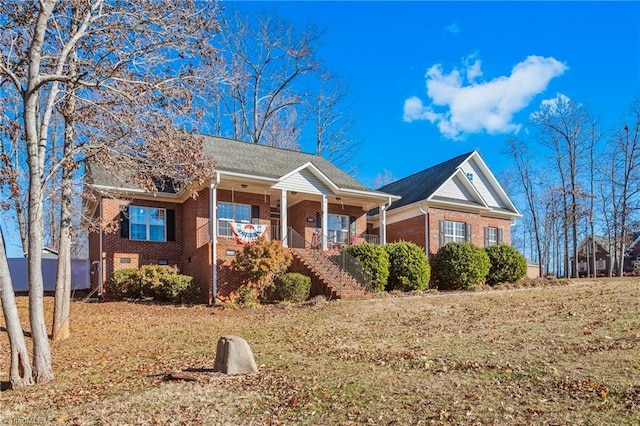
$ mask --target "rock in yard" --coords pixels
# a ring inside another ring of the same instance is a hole
[[[217,345],[216,356],[214,367],[214,372],[221,372],[225,374],[244,374],[257,372],[258,368],[248,343],[243,338],[236,336],[222,336],[218,341]]]

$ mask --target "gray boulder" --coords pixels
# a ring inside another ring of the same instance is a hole
[[[236,336],[222,336],[218,341],[217,345],[216,356],[214,367],[214,372],[221,372],[225,374],[244,374],[257,372],[258,368],[248,343],[243,338]]]

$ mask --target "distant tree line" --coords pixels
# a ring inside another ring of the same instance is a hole
[[[522,220],[514,235],[514,241],[528,257],[540,264],[540,273],[569,277],[578,277],[578,248],[584,241],[591,241],[584,251],[590,258],[583,273],[595,276],[597,267],[595,241],[602,241],[612,260],[604,275],[621,275],[624,271],[625,251],[640,228],[640,98],[636,98],[618,125],[610,129],[603,129],[585,105],[559,94],[556,99],[543,102],[538,111],[531,115],[527,137],[512,137],[507,142],[507,152],[513,160],[512,171],[517,191],[525,200]]]

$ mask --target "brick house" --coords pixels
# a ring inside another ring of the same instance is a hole
[[[198,197],[192,198],[187,190],[177,193],[169,185],[155,193],[146,192],[126,180],[126,170],[112,175],[98,163],[86,165],[85,190],[95,195],[85,207],[89,215],[102,223],[101,231],[89,234],[92,286],[102,291],[104,283],[113,271],[123,268],[134,268],[147,264],[177,265],[182,273],[193,276],[201,289],[202,300],[211,303],[219,299],[229,298],[240,282],[230,267],[231,262],[244,243],[260,235],[281,241],[284,246],[308,248],[312,246],[327,251],[349,244],[367,240],[367,212],[377,205],[383,211],[399,197],[386,192],[370,190],[323,158],[315,155],[214,137],[204,136],[204,152],[217,160],[216,172],[207,185],[195,189]],[[117,223],[117,232],[107,232],[102,229],[109,223]],[[299,258],[297,269],[310,264]],[[384,228],[378,241],[385,244]]]
[[[376,234],[386,227],[386,242],[411,241],[424,248],[428,255],[434,255],[443,244],[450,242],[469,241],[480,247],[501,243],[511,244],[511,227],[521,215],[478,153],[474,151],[454,158],[384,186],[379,191],[400,196],[400,200],[382,208],[371,209],[368,216],[368,232]]]

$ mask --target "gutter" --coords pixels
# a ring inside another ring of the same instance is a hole
[[[429,258],[429,251],[430,247],[429,234],[430,236],[429,227],[429,221],[428,217],[429,213],[429,207],[425,210],[423,209],[422,204],[424,202],[420,202],[418,208],[419,211],[424,215],[425,221],[425,253],[427,257],[428,260]]]

